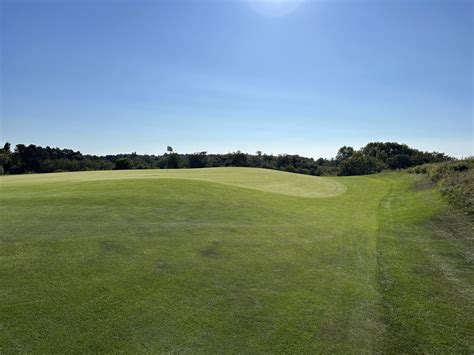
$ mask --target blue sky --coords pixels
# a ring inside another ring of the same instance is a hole
[[[47,0],[2,0],[1,109],[0,140],[71,148],[94,154],[129,152],[161,154],[169,144],[179,152],[209,151],[223,153],[238,150],[248,152],[289,153],[315,157],[331,157],[341,145],[363,146],[370,141],[400,141],[423,150],[436,150],[460,157],[474,154],[473,127],[473,2],[458,0],[339,0],[284,2],[277,0],[230,1],[133,0]]]

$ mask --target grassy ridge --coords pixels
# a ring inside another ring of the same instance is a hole
[[[472,260],[466,251],[472,247],[467,241],[442,229],[437,219],[448,208],[432,189],[414,190],[410,188],[418,176],[399,173],[375,176],[325,179],[270,171],[231,168],[149,175],[154,172],[100,172],[8,177],[0,178],[0,294],[1,298],[0,351],[68,352],[109,351],[293,352],[472,351],[472,274]],[[462,216],[454,224],[465,224]]]
[[[172,179],[189,179],[206,181],[287,195],[303,197],[326,197],[335,196],[345,192],[346,186],[334,178],[324,178],[264,169],[244,168],[204,168],[185,170],[174,169],[166,170],[135,170],[59,173],[40,176],[36,175],[6,176],[1,179],[3,187],[11,187],[44,183],[80,182],[109,180],[142,179],[148,178],[155,179],[161,178]]]

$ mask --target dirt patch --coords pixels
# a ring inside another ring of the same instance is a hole
[[[156,272],[161,272],[166,269],[168,268],[168,263],[161,259],[157,259],[155,262],[155,266],[154,268]]]
[[[102,253],[114,253],[119,252],[124,248],[118,244],[112,241],[101,241],[100,244],[100,249]]]
[[[220,255],[219,246],[221,241],[215,240],[207,247],[200,250],[200,254],[203,256],[208,257],[216,257]]]

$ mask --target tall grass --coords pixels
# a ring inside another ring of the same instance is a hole
[[[411,168],[409,172],[420,174],[425,174],[434,182],[438,185],[440,193],[452,204],[460,208],[470,215],[474,215],[474,156],[466,159],[440,163],[426,164]]]

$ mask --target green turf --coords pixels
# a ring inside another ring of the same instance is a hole
[[[316,177],[306,175],[289,173],[266,169],[238,168],[227,168],[185,169],[153,170],[146,170],[136,171],[131,170],[64,173],[35,175],[33,179],[35,184],[58,182],[71,182],[130,179],[159,178],[189,179],[206,181],[276,193],[293,196],[306,197],[325,197],[336,196],[346,191],[346,186],[336,179]],[[3,177],[3,187],[11,186],[30,185],[33,177],[27,175]]]
[[[21,352],[174,352],[231,353],[280,352],[303,353],[326,352],[364,353],[371,352],[473,352],[473,230],[469,220],[449,209],[434,190],[420,183],[419,176],[397,173],[363,177],[321,178],[258,169],[218,168],[213,169],[86,172],[0,177],[0,353]]]

